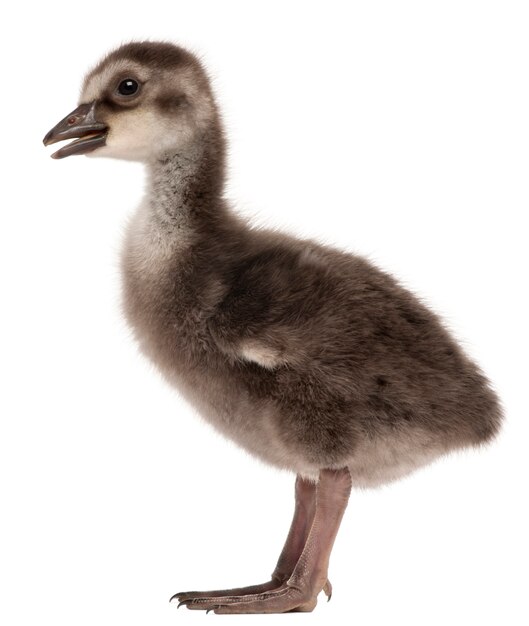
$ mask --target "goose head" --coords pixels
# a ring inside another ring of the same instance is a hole
[[[216,122],[217,114],[208,79],[196,57],[189,52],[169,43],[137,42],[124,45],[109,54],[87,74],[83,83],[78,107],[61,120],[44,138],[44,144],[48,145],[68,139],[74,139],[51,155],[55,159],[81,154],[148,162],[175,154],[189,152]]]

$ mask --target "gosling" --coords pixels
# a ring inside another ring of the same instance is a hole
[[[437,316],[392,277],[362,258],[312,241],[252,227],[232,211],[223,197],[225,174],[225,141],[219,114],[206,73],[194,54],[168,43],[141,42],[126,44],[106,56],[85,78],[79,106],[45,135],[45,145],[74,138],[51,156],[57,158],[85,154],[144,162],[148,173],[147,191],[127,229],[122,258],[124,310],[142,350],[215,429],[265,462],[296,474],[294,515],[286,541],[269,582],[246,587],[211,591],[180,592],[172,596],[189,609],[213,610],[217,613],[272,613],[313,610],[322,589],[330,599],[332,588],[328,578],[329,557],[352,487],[372,487],[392,481],[454,449],[483,444],[495,437],[501,422],[500,405],[486,378],[456,343]]]

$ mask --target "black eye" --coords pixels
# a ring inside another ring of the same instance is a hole
[[[128,78],[121,81],[118,87],[118,94],[125,96],[129,96],[134,94],[138,91],[139,85],[137,81],[133,79]]]

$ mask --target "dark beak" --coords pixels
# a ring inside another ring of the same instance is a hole
[[[96,120],[95,115],[95,101],[93,102],[81,105],[62,120],[53,128],[46,135],[43,140],[45,146],[68,139],[76,138],[74,141],[61,148],[50,156],[56,159],[63,158],[72,155],[88,153],[104,145],[105,145],[108,129],[106,125]]]

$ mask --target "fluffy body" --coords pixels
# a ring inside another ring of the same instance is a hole
[[[435,315],[396,280],[362,258],[317,243],[250,226],[232,212],[222,196],[224,179],[224,141],[220,121],[207,79],[198,61],[190,54],[167,44],[128,44],[106,58],[87,76],[81,102],[98,101],[98,117],[110,127],[108,145],[92,154],[136,158],[147,163],[149,183],[145,197],[129,225],[122,258],[125,312],[144,353],[215,428],[266,463],[315,479],[321,469],[349,468],[354,486],[374,486],[399,477],[449,450],[488,442],[500,428],[501,412],[497,398],[480,369],[467,357]],[[134,70],[145,83],[143,98],[126,110],[117,111],[105,94],[108,86]]]
[[[498,404],[483,375],[461,351],[435,316],[391,278],[362,259],[306,241],[299,241],[271,232],[251,230],[241,223],[221,219],[215,234],[210,225],[204,238],[183,229],[175,254],[154,221],[150,221],[152,248],[136,230],[149,221],[149,208],[143,205],[130,227],[123,259],[126,311],[144,352],[218,430],[264,461],[306,476],[317,476],[319,469],[349,466],[354,484],[370,486],[398,477],[449,449],[485,442],[496,432],[499,414]],[[316,262],[307,263],[307,249]]]

